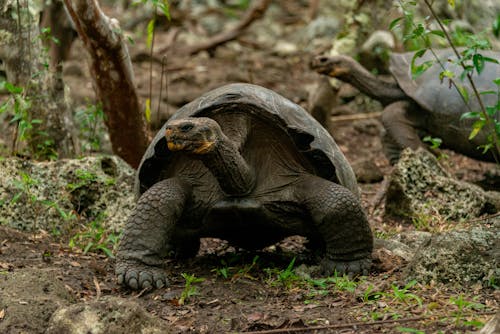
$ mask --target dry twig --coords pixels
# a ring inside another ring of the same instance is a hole
[[[260,0],[248,9],[241,21],[233,28],[215,35],[207,40],[199,44],[187,47],[180,52],[193,55],[205,50],[213,49],[214,48],[229,41],[236,39],[239,35],[255,21],[263,16],[270,4],[272,0]]]

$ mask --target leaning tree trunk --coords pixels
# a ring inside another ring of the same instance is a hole
[[[43,5],[42,0],[34,1],[0,0],[0,57],[8,82],[23,89],[22,98],[30,105],[26,115],[16,121],[32,126],[25,134],[24,139],[30,150],[29,154],[35,158],[66,157],[72,153],[74,145],[71,134],[72,123],[67,102],[65,98],[61,72],[52,72],[47,69],[48,57],[43,48],[39,27],[39,14]],[[14,135],[12,148],[14,153],[18,153],[18,146],[17,135]],[[16,113],[12,109],[10,113]]]
[[[91,71],[98,100],[102,103],[103,110],[106,115],[106,122],[114,152],[135,168],[139,165],[140,160],[148,145],[148,140],[146,122],[140,107],[139,99],[134,84],[134,77],[129,53],[116,20],[108,18],[101,10],[96,0],[64,0],[67,9],[74,22],[77,31],[91,57]]]

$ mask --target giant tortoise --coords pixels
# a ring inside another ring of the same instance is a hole
[[[384,107],[382,121],[386,132],[383,139],[385,153],[391,162],[396,162],[402,149],[407,148],[427,147],[420,140],[425,136],[438,137],[442,139],[443,147],[480,160],[495,161],[491,150],[484,155],[480,146],[488,144],[488,131],[483,130],[471,140],[468,139],[472,129],[473,119],[461,119],[462,114],[471,111],[480,111],[478,100],[473,96],[471,86],[467,80],[459,81],[462,71],[452,60],[457,58],[452,49],[442,49],[435,52],[444,68],[436,62],[421,75],[413,80],[410,66],[415,53],[392,53],[389,69],[396,81],[381,80],[364,68],[352,58],[343,55],[331,56],[317,56],[312,63],[312,68],[319,73],[334,77],[351,84],[367,95],[381,102]],[[500,77],[500,65],[487,61],[481,75],[474,74],[473,79],[479,92],[497,91],[497,86],[493,81]],[[449,84],[448,80],[441,80],[440,74],[445,70],[455,73],[457,82],[469,92],[469,98],[466,104],[456,88]],[[498,100],[496,94],[481,95],[486,106],[495,106]],[[488,51],[481,51],[482,56],[500,60],[500,52]],[[434,59],[431,52],[427,52],[422,57],[417,59],[417,64]],[[500,122],[500,112],[494,116]]]
[[[328,275],[333,273],[366,274],[370,267],[373,238],[367,219],[361,207],[355,176],[348,162],[328,132],[302,108],[270,90],[251,84],[231,84],[209,92],[181,108],[168,120],[155,137],[143,157],[136,176],[136,192],[140,197],[136,208],[127,221],[117,255],[116,272],[119,283],[134,289],[161,287],[168,283],[167,275],[162,268],[163,260],[168,255],[180,258],[197,255],[201,237],[215,237],[227,240],[230,244],[250,250],[260,249],[291,235],[301,235],[307,237],[310,247],[321,254],[320,266]]]

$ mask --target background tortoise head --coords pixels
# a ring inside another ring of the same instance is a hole
[[[217,122],[212,119],[204,117],[195,118],[193,117],[189,117],[181,119],[172,120],[165,129],[165,136],[169,150],[174,151],[183,151],[195,154],[205,154],[213,151],[217,143],[223,135],[222,129]]]
[[[320,74],[324,74],[332,77],[343,78],[347,77],[350,75],[354,60],[348,56],[340,55],[334,56],[318,56],[313,59],[311,63],[311,68]]]

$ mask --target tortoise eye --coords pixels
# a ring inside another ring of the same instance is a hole
[[[188,123],[183,125],[180,127],[180,129],[182,132],[187,132],[191,130],[194,126],[192,123]]]

